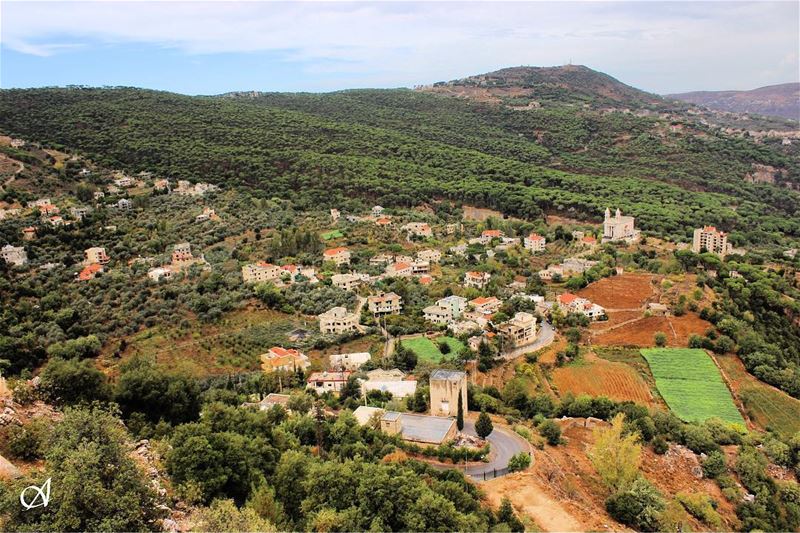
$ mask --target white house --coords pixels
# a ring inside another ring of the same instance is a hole
[[[355,371],[370,360],[371,356],[369,352],[359,352],[355,353],[335,354],[329,355],[330,368],[340,370],[346,370]]]
[[[464,287],[473,287],[479,289],[484,288],[489,282],[492,276],[488,273],[472,271],[465,272],[464,283]]]
[[[622,216],[620,209],[616,209],[615,215],[612,218],[610,209],[606,208],[604,216],[604,221],[603,226],[604,230],[602,242],[613,242],[622,241],[630,243],[638,241],[641,232],[635,229],[635,220],[633,216]]]
[[[524,238],[524,247],[534,253],[541,252],[545,252],[546,238],[542,236],[535,233],[531,233],[531,234]]]
[[[18,266],[22,266],[28,263],[27,253],[23,247],[15,247],[7,243],[0,251],[0,256],[6,263]]]
[[[359,316],[354,313],[349,313],[345,307],[334,307],[323,313],[318,316],[321,334],[338,334],[350,331],[354,331],[358,329]]]
[[[347,382],[351,372],[349,371],[325,371],[323,372],[314,372],[307,378],[307,389],[313,390],[319,394],[327,392],[340,392]]]

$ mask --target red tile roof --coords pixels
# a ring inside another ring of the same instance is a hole
[[[80,281],[86,281],[94,278],[97,273],[103,271],[103,266],[97,263],[93,263],[88,265],[80,272],[79,277]]]
[[[327,256],[331,257],[347,251],[347,248],[342,247],[338,247],[336,248],[328,249],[324,251],[324,255]]]

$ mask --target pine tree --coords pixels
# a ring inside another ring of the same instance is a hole
[[[464,426],[464,417],[463,400],[462,395],[459,391],[458,399],[457,416],[457,427],[459,431],[463,430]]]
[[[506,496],[502,500],[500,508],[497,515],[498,522],[507,524],[512,532],[524,532],[524,526],[515,514],[510,501]]]
[[[476,422],[475,427],[477,433],[480,438],[484,439],[493,432],[493,425],[490,417],[482,410]]]

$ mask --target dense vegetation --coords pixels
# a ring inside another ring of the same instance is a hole
[[[786,170],[778,179],[796,183],[800,177],[797,161],[770,147],[708,131],[687,135],[660,134],[669,124],[658,119],[615,113],[605,115],[563,106],[522,112],[412,91],[353,91],[323,95],[266,95],[255,98],[201,98],[132,89],[72,89],[11,90],[0,93],[0,128],[9,133],[88,154],[99,163],[134,171],[148,170],[165,177],[205,180],[230,186],[245,186],[264,197],[279,195],[295,199],[300,207],[334,204],[352,196],[376,197],[385,205],[415,205],[440,196],[495,208],[509,214],[535,220],[544,211],[558,211],[596,219],[609,204],[637,216],[640,227],[655,234],[687,237],[692,228],[706,223],[737,231],[736,241],[760,241],[800,235],[800,194],[772,185],[745,183],[744,178],[754,162]]]

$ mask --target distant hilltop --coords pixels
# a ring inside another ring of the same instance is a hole
[[[580,104],[584,103],[616,105],[627,105],[632,107],[647,106],[662,106],[668,103],[661,96],[646,92],[623,83],[609,75],[582,65],[565,65],[552,67],[521,66],[506,68],[487,73],[445,82],[438,82],[432,85],[418,88],[424,91],[440,93],[486,101],[503,101],[510,102],[527,100],[532,107],[538,102],[544,101]]]
[[[701,91],[666,95],[667,97],[702,106],[715,110],[738,113],[750,113],[787,118],[800,121],[800,83],[784,83],[786,84],[773,85],[745,91]]]

